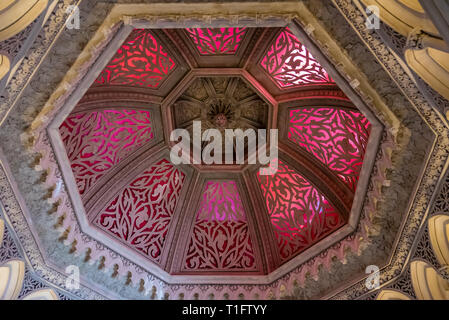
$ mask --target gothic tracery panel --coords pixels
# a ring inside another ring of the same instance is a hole
[[[60,127],[60,133],[65,146],[78,189],[81,195],[85,194],[95,183],[99,179],[110,169],[119,163],[122,159],[148,142],[154,137],[150,112],[145,110],[136,110],[121,108],[110,109],[77,113],[69,115]]]
[[[185,174],[178,170],[168,161],[164,159],[151,166],[136,178],[114,197],[94,220],[94,224],[108,233],[117,237],[124,243],[137,250],[156,262],[159,262],[170,222],[175,210],[185,178]]]
[[[256,266],[255,258],[246,217],[245,211],[238,192],[236,183],[233,181],[208,181],[205,186],[200,207],[197,213],[196,218],[187,253],[184,269],[189,270],[224,270],[228,271],[239,270],[255,270]]]
[[[148,29],[134,29],[127,39],[94,82],[94,85],[124,85],[157,88],[175,68],[176,64],[160,43]]]
[[[290,30],[289,28],[285,28],[277,37],[267,50],[260,63],[261,67],[265,70],[280,88],[286,88],[312,84],[324,84],[333,83],[333,81],[324,69]]]
[[[354,191],[355,191],[369,137],[370,127],[370,123],[360,112],[343,108],[327,107],[302,107],[289,110],[289,125],[288,138],[302,148],[311,154],[335,173]]]
[[[221,55],[225,54],[230,55],[235,54],[239,46],[245,35],[247,28],[243,27],[243,28],[192,28],[185,29],[194,43],[197,49],[201,55]]]
[[[258,175],[259,182],[273,229],[276,236],[281,258],[284,261],[288,260],[342,225],[344,221],[336,210],[329,202],[326,197],[307,180],[293,169],[289,168],[287,164],[279,160],[278,171],[273,175]]]

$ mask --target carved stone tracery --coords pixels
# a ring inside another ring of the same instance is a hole
[[[207,293],[208,288],[207,290],[207,288],[203,286],[200,290],[201,290],[201,292]],[[182,290],[186,289],[184,290],[188,290],[192,288],[186,287]],[[275,288],[278,284],[275,284],[275,285],[270,288]],[[268,288],[262,288],[264,290]],[[215,288],[213,288],[217,290],[219,289]],[[155,283],[157,282],[156,280]],[[272,289],[274,290],[276,289]],[[206,296],[205,294],[204,296]],[[159,289],[159,286],[158,287]]]

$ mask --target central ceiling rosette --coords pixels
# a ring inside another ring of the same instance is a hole
[[[86,222],[85,229],[89,235],[163,278],[183,282],[177,276],[186,274],[205,278],[223,275],[220,281],[226,282],[228,276],[242,275],[263,276],[291,269],[304,251],[318,250],[317,244],[330,243],[348,223],[353,214],[353,201],[363,174],[365,154],[369,146],[372,125],[365,115],[343,92],[319,61],[323,56],[313,56],[297,36],[298,28],[229,28],[135,29],[128,34],[114,54],[106,61],[88,90],[59,126],[59,140],[65,150],[57,156],[63,163],[63,174],[74,200],[74,206]],[[216,166],[171,163],[169,153],[174,144],[169,138],[174,129],[185,129],[192,135],[194,121],[200,121],[203,134],[208,129],[218,129],[222,134],[227,129],[279,129],[278,169],[273,175],[260,175],[259,164],[228,165]],[[279,266],[289,264],[280,271]]]
[[[216,129],[220,131],[221,138],[221,150],[223,157],[222,164],[227,152],[225,148],[226,139],[225,130],[229,129],[233,130],[238,129],[245,131],[249,129],[256,133],[258,129],[266,129],[269,116],[269,106],[244,80],[239,77],[203,77],[197,78],[193,82],[174,103],[172,107],[175,127],[177,129],[185,129],[189,131],[190,137],[194,137],[193,128],[194,121],[201,125],[202,140],[201,145],[203,152],[210,141],[215,139],[208,136],[206,131],[209,129]],[[233,145],[232,157],[235,163],[237,156],[235,155],[237,139],[233,139],[232,143]],[[249,157],[248,139],[244,140],[244,149],[246,157]]]
[[[236,77],[223,77],[207,77],[197,78],[188,88],[176,101],[173,105],[173,111],[175,124],[176,128],[186,128],[191,130],[192,121],[200,121],[203,131],[211,128],[220,129],[266,129],[268,118],[268,105],[261,97],[240,78]]]

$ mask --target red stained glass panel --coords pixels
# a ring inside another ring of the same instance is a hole
[[[331,107],[303,107],[289,110],[289,125],[288,138],[302,148],[308,152],[334,172],[354,191],[355,191],[369,137],[370,127],[370,123],[360,112],[348,109]]]
[[[155,261],[159,261],[163,248],[171,219],[175,210],[185,178],[184,174],[173,166],[169,161],[164,159],[148,168],[121,191],[114,198],[96,218],[94,224],[108,233],[117,237],[124,243]]]
[[[260,63],[262,67],[281,88],[285,88],[313,84],[322,84],[333,83],[333,81],[324,69],[290,30],[289,28],[285,28],[277,37],[267,50]]]
[[[161,44],[148,29],[134,29],[127,39],[107,65],[95,81],[94,85],[124,85],[157,88],[175,68],[175,62],[165,50]]]
[[[188,28],[186,31],[194,43],[201,55],[221,55],[225,54],[230,55],[235,54],[246,32],[247,28],[206,28],[198,29]]]
[[[233,181],[209,181],[206,184],[203,192],[199,210],[198,210],[192,236],[191,236],[184,268],[188,270],[225,270],[229,271],[236,270],[254,270],[256,265],[246,217],[243,206],[238,192],[236,183]]]
[[[292,169],[285,163],[279,160],[278,170],[276,174],[272,175],[262,175],[258,174],[258,178],[262,192],[266,202],[267,209],[274,232],[276,236],[281,258],[285,261],[291,258],[339,227],[343,225],[344,221],[322,193],[312,185],[309,181]]]
[[[122,159],[148,142],[153,139],[152,123],[149,111],[141,110],[121,109],[111,109],[78,113],[70,115],[63,123],[60,127],[60,132],[80,194],[85,194],[96,182],[100,178],[110,169],[119,163]]]

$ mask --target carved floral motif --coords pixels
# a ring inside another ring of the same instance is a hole
[[[63,123],[60,127],[60,132],[62,140],[65,146],[79,191],[81,195],[85,194],[90,187],[110,169],[117,164],[125,157],[142,146],[146,143],[153,139],[152,123],[149,111],[119,108],[117,109],[111,109],[71,114]]]
[[[256,266],[252,244],[250,237],[246,216],[236,185],[235,181],[208,181],[205,186],[200,207],[197,213],[196,219],[187,253],[185,265],[185,269],[190,270],[254,270]]]
[[[260,63],[263,69],[269,74],[279,87],[285,88],[311,84],[320,84],[333,83],[333,81],[324,69],[301,42],[296,37],[289,28],[285,28],[277,37],[267,50]]]
[[[146,170],[130,183],[106,205],[105,209],[95,218],[94,225],[117,237],[123,242],[144,254],[155,261],[159,261],[170,222],[175,210],[185,178],[184,174],[173,166],[168,160],[163,159]]]
[[[394,58],[385,48],[380,45],[376,44],[377,38],[375,37],[371,37],[371,34],[363,33],[362,35],[365,39],[369,39],[370,43],[369,44],[373,50],[378,56],[382,56],[388,62],[381,61],[383,65],[387,65],[389,69],[393,69],[393,74],[399,74],[395,68],[394,70]],[[405,84],[404,86],[408,85],[407,92],[414,100],[417,100],[416,105],[419,110],[424,109],[428,116],[430,122],[434,125],[436,117],[430,112],[428,112],[426,103],[423,99],[419,94],[415,95],[413,91],[415,89],[414,85],[410,80],[407,75],[403,76],[401,73],[401,77],[398,77],[401,84]],[[18,72],[23,69],[21,69],[17,72],[19,80],[12,83],[14,84],[13,88],[8,88],[9,97],[3,105],[12,106],[12,103],[5,103],[14,99],[18,92],[22,89],[22,85],[27,78],[28,80],[29,74],[35,69],[27,65],[25,66],[31,70],[26,73],[24,72]],[[270,289],[269,293],[273,294],[273,292],[276,297],[277,293],[276,288],[282,287],[284,284],[288,287],[287,279],[283,279],[280,281],[278,281],[268,287],[264,286],[263,292],[265,292]],[[181,292],[185,287],[186,292],[191,292],[192,296],[195,292],[199,292],[200,298],[207,296],[205,292],[205,286],[190,286],[182,287]],[[353,10],[344,10],[345,14],[355,20],[360,21],[360,25],[364,23],[363,15],[358,12],[353,12]],[[33,266],[40,269],[39,270],[41,273],[44,268],[45,276],[52,272],[45,269],[45,263],[41,261],[35,263],[36,259],[33,259]],[[24,232],[29,230],[25,228],[26,223],[16,223],[15,225],[19,231],[23,238],[28,233]],[[32,53],[32,57],[31,61],[34,63],[30,66],[35,66],[34,61],[40,60],[34,57],[38,55],[42,55],[47,52],[43,50],[37,50]],[[58,9],[58,15],[55,16],[61,25],[65,21],[64,17],[60,17],[64,11],[65,7],[62,7],[62,9]],[[113,265],[113,263],[119,262],[119,258],[117,258],[114,254],[110,254],[115,258],[109,258],[109,254],[107,261],[106,260],[107,265]],[[245,297],[252,297],[256,289],[253,289],[256,287],[251,287],[248,289],[245,288]],[[337,4],[344,9],[352,4],[346,1],[332,1]],[[404,231],[404,237],[411,238],[410,234],[415,234],[417,228],[415,227],[416,221],[412,226],[414,232],[409,232],[409,230]],[[176,297],[179,290],[180,286],[174,286],[172,291],[170,291],[170,297]],[[46,31],[48,32],[42,38],[41,42],[52,43],[50,35],[49,36],[50,32]],[[154,285],[158,287],[158,295],[162,296],[159,289],[159,284],[160,282],[149,280],[148,286]],[[362,285],[355,288],[356,295],[358,295],[364,290]],[[58,172],[57,167],[53,162],[51,168],[52,172]],[[414,211],[409,215],[414,219],[413,221],[419,220],[413,218],[419,214]],[[439,149],[445,150],[443,143],[435,145]],[[59,277],[61,278],[57,278],[58,282],[62,286],[64,282],[64,278]],[[8,199],[14,199],[12,191],[8,195]],[[216,290],[222,290],[222,288],[228,289],[225,285],[220,287],[216,287]],[[110,253],[107,248],[102,248],[102,253],[105,252]],[[395,262],[394,271],[397,271],[398,267],[398,263]],[[297,275],[293,274],[286,278],[291,280],[291,279]],[[240,290],[233,289],[226,292],[231,292],[229,293],[240,291]],[[93,242],[93,248],[95,248],[95,245],[100,246],[100,243]],[[436,158],[437,154],[432,154],[432,160]],[[22,217],[22,213],[12,216],[17,219],[16,215]],[[55,28],[53,34],[56,34],[59,29]],[[423,188],[429,189],[427,187],[429,184],[427,182]],[[89,238],[90,243],[85,245],[91,245],[93,240]],[[51,278],[50,281],[56,282],[55,278]],[[425,177],[428,177],[429,173],[426,171]],[[47,144],[47,149],[51,150],[50,146]],[[74,228],[78,234],[80,231],[78,229]],[[31,245],[28,242],[27,251]],[[419,192],[418,195],[422,200],[422,196]],[[79,244],[81,246],[81,241],[78,236]],[[20,209],[17,204],[17,213]],[[37,252],[37,249],[33,249],[33,252]],[[440,165],[442,160],[436,164]],[[301,270],[307,269],[304,266]],[[74,217],[72,221],[77,221]],[[4,179],[6,185],[7,181],[8,180]],[[153,279],[151,275],[148,278]],[[221,15],[218,19],[222,19]],[[54,176],[50,176],[50,177],[54,179]],[[97,249],[99,253],[101,249]],[[220,295],[224,291],[220,291]],[[318,266],[318,263],[313,264]],[[89,239],[86,237],[82,239]],[[421,201],[425,202],[425,199]],[[82,240],[84,241],[89,242],[86,240]],[[359,26],[355,25],[359,28],[360,30]],[[69,212],[69,214],[74,214]],[[433,174],[436,176],[436,173]],[[174,19],[179,17],[175,17]],[[48,29],[46,26],[46,30]],[[433,163],[433,161],[429,162]]]
[[[175,62],[149,30],[145,29],[135,29],[129,36],[95,81],[93,85],[102,85],[106,84],[113,85],[124,85],[157,88],[175,68]]]
[[[326,197],[307,180],[293,169],[289,168],[287,164],[279,160],[278,171],[273,175],[258,175],[259,182],[273,229],[277,239],[281,257],[284,261],[289,259],[341,226],[344,222],[337,211],[329,202]]]
[[[353,190],[355,190],[362,165],[365,152],[369,137],[370,127],[370,123],[360,112],[343,108],[327,107],[304,107],[300,108],[291,109],[289,113],[289,125],[288,138],[302,148],[308,152],[334,172]]]
[[[230,55],[235,54],[241,42],[245,35],[247,28],[196,28],[198,29],[191,28],[185,29],[199,51],[201,55],[218,55],[225,54]]]

